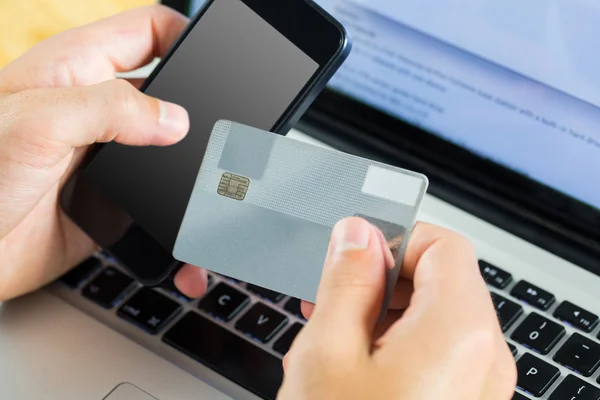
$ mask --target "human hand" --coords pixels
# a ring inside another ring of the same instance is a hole
[[[97,250],[95,244],[62,212],[58,200],[61,189],[92,143],[114,141],[129,145],[171,145],[184,138],[189,128],[188,115],[183,108],[142,94],[128,81],[115,79],[115,73],[134,70],[163,55],[187,23],[185,17],[163,6],[150,6],[131,11],[93,24],[62,33],[39,44],[0,71],[0,302],[33,290],[55,279]],[[206,289],[206,271],[190,266],[184,266],[175,278],[175,284],[189,297],[199,297]]]
[[[412,282],[413,288],[407,295],[396,295],[394,307],[400,309],[408,296],[409,306],[402,315],[392,313],[382,327],[376,328],[384,289],[387,248],[384,237],[365,220],[351,218],[338,223],[334,230],[315,306],[302,305],[309,321],[297,337],[284,361],[285,377],[279,395],[279,399],[438,399],[451,400],[466,399],[507,400],[512,398],[516,382],[516,366],[500,329],[488,290],[480,274],[474,249],[468,241],[456,234],[435,226],[419,223],[411,236],[405,256],[401,282]]]

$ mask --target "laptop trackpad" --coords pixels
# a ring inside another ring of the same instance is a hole
[[[144,391],[129,383],[122,383],[110,392],[103,400],[158,400],[157,398],[152,396]]]

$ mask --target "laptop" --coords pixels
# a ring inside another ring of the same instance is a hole
[[[468,236],[477,247],[482,275],[487,282],[506,340],[513,352],[519,373],[514,399],[600,399],[600,180],[600,60],[592,50],[599,33],[600,6],[587,2],[447,1],[317,0],[346,26],[356,45],[349,59],[289,136],[425,173],[432,183],[418,219],[447,227]],[[142,287],[111,259],[100,252],[46,288],[0,306],[0,398],[15,400],[35,399],[94,400],[274,399],[282,379],[281,359],[304,324],[297,299],[211,273],[209,292],[197,301],[178,294],[170,279],[158,288]],[[165,3],[191,16],[202,6],[202,1],[169,0]]]

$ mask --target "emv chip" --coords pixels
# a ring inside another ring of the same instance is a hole
[[[223,196],[232,198],[240,201],[244,199],[248,190],[250,182],[248,178],[233,174],[227,172],[222,175],[218,188],[217,193]]]

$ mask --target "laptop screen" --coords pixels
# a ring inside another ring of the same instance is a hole
[[[354,41],[354,48],[349,58],[329,84],[329,88],[367,104],[385,113],[408,122],[594,207],[600,209],[600,186],[597,179],[600,163],[600,57],[594,49],[596,38],[600,37],[600,3],[589,1],[551,2],[540,0],[523,2],[518,0],[316,0],[319,4],[343,23]],[[205,1],[195,0],[190,11],[194,13]]]

